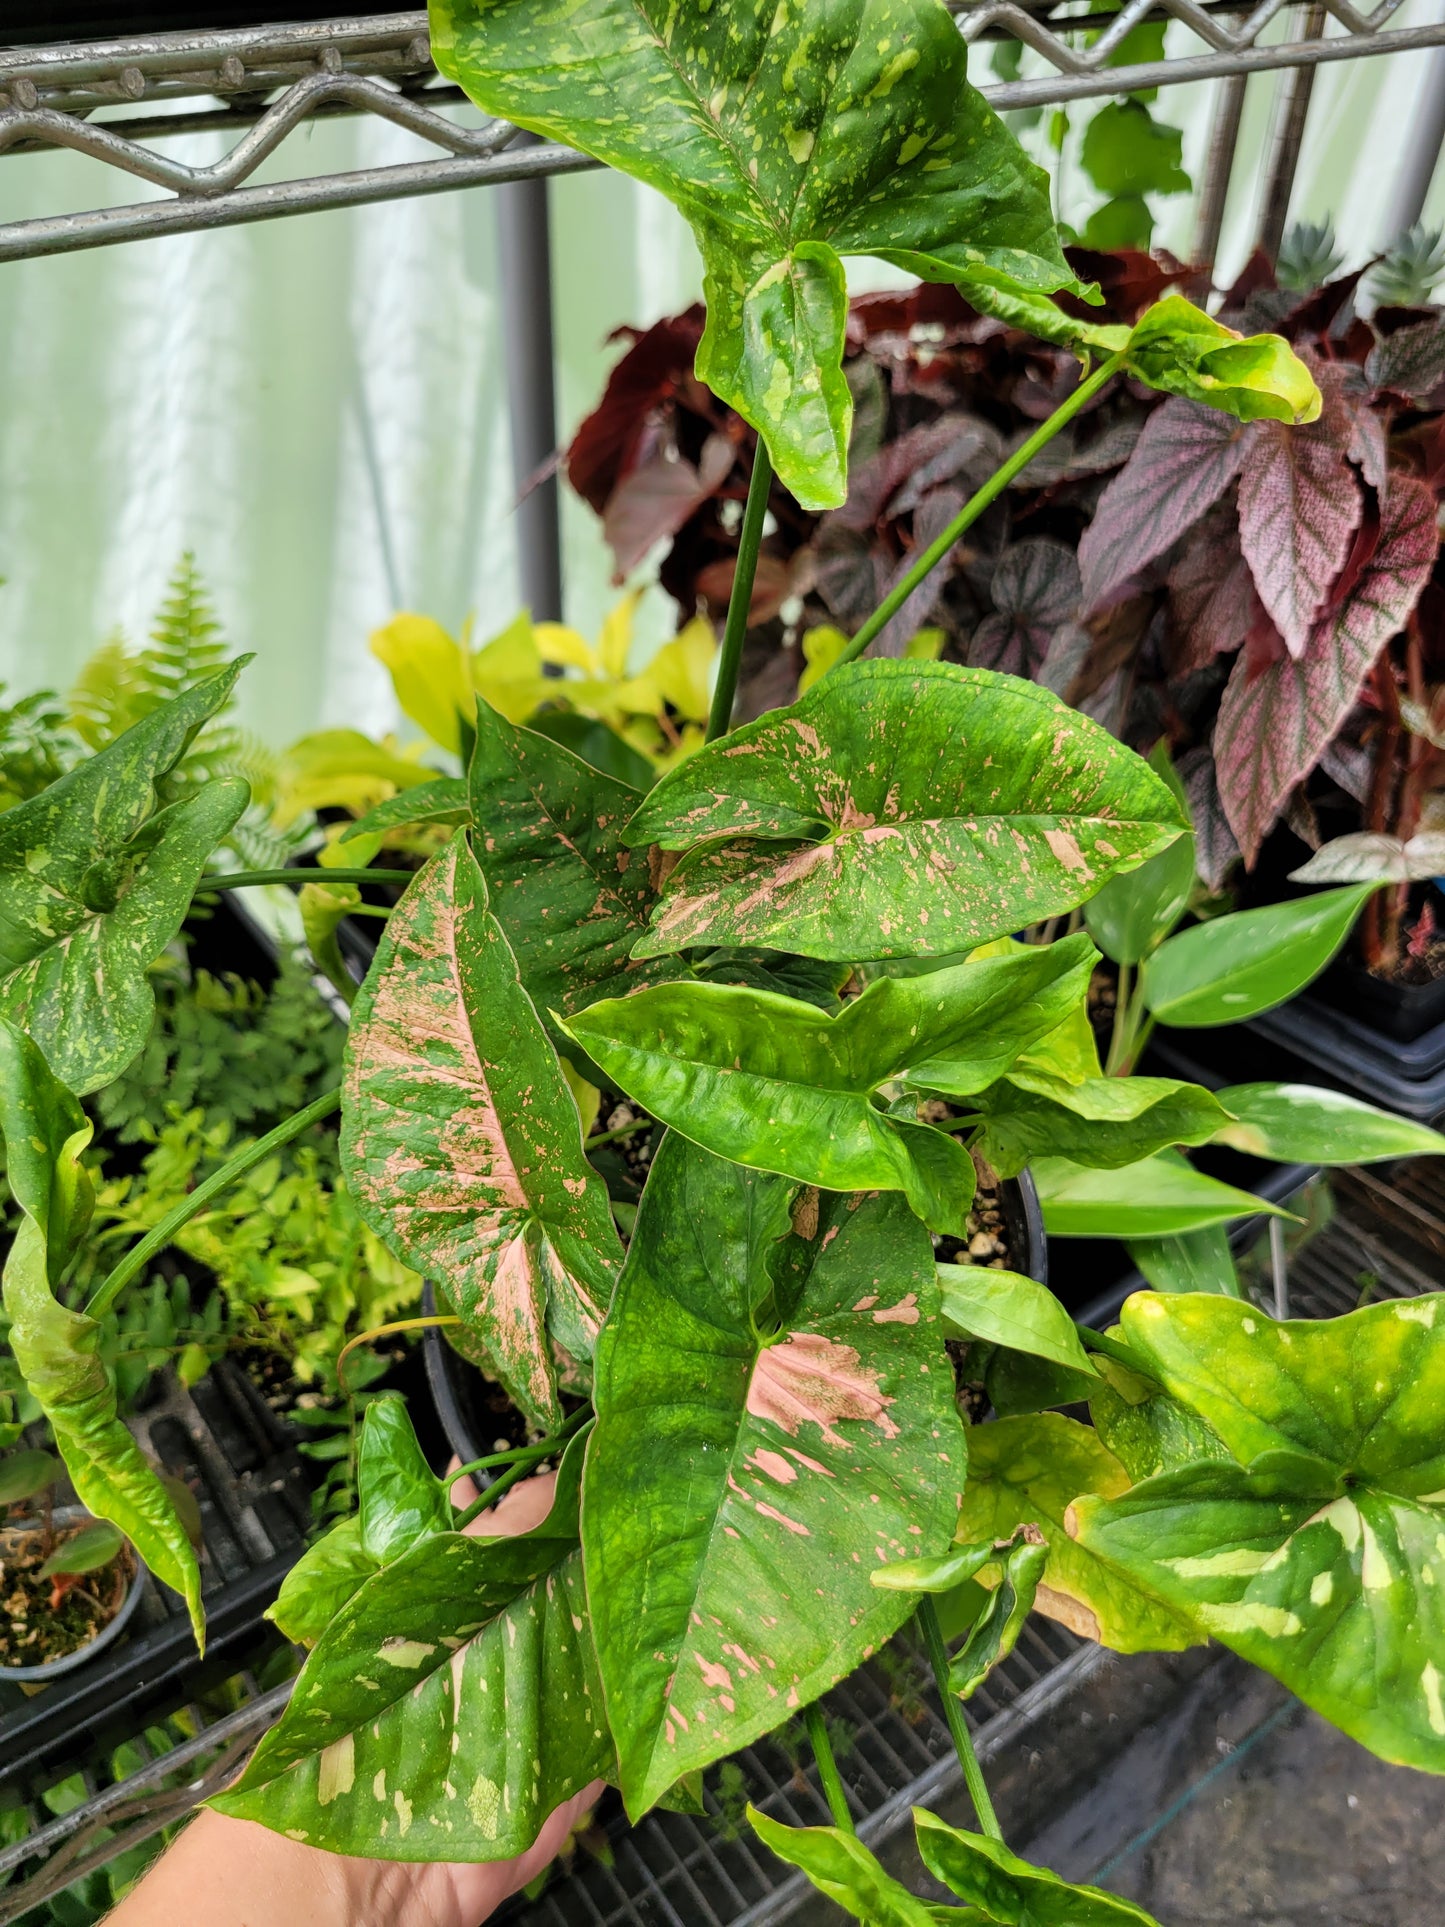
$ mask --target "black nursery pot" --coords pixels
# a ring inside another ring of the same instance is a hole
[[[465,1465],[491,1453],[498,1433],[498,1388],[448,1344],[442,1330],[431,1326],[424,1333],[424,1355],[427,1381],[440,1426],[453,1453]],[[1011,1261],[1042,1284],[1047,1282],[1048,1248],[1037,1194],[1028,1173],[1002,1183],[1000,1197]],[[423,1312],[430,1316],[437,1310],[434,1288],[427,1282],[423,1295]]]

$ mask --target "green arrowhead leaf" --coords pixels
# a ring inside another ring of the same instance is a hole
[[[1306,1085],[1260,1083],[1231,1087],[1219,1093],[1219,1101],[1237,1120],[1219,1131],[1216,1139],[1250,1153],[1282,1161],[1324,1164],[1356,1164],[1408,1156],[1445,1154],[1445,1137],[1426,1126],[1379,1109],[1349,1095]]]
[[[1153,1477],[1127,1495],[1079,1504],[1074,1521],[1082,1543],[1213,1635],[1280,1679],[1315,1709],[1385,1759],[1445,1772],[1445,1721],[1439,1660],[1445,1645],[1445,1446],[1439,1422],[1445,1367],[1437,1296],[1379,1304],[1334,1320],[1273,1322],[1246,1305],[1204,1296],[1160,1299],[1137,1293],[1122,1313],[1124,1332],[1170,1394],[1213,1429],[1239,1463],[1200,1463]]]
[[[343,844],[361,837],[377,835],[426,823],[464,823],[470,820],[468,786],[463,778],[441,776],[403,790],[367,811],[343,830],[338,841]]]
[[[198,1644],[205,1644],[196,1555],[172,1501],[118,1414],[116,1388],[100,1355],[101,1325],[63,1306],[53,1295],[89,1226],[93,1199],[90,1177],[79,1161],[93,1131],[74,1096],[57,1080],[35,1040],[0,1019],[0,1128],[3,1132],[8,1186],[22,1216],[5,1263],[3,1289],[11,1352],[29,1391],[39,1401],[82,1505],[123,1532],[153,1572],[185,1598]]]
[[[1164,1238],[1262,1213],[1283,1216],[1290,1214],[1253,1194],[1217,1181],[1166,1152],[1114,1170],[1095,1170],[1060,1157],[1039,1157],[1030,1166],[1049,1235],[1075,1237]]]
[[[521,1409],[545,1427],[560,1420],[552,1339],[576,1359],[587,1359],[622,1256],[604,1186],[583,1155],[576,1107],[499,924],[488,908],[487,889],[463,829],[420,873],[393,912],[354,1011],[347,1047],[341,1140],[342,1167],[360,1213],[405,1263],[438,1279]]]
[[[1172,1145],[1198,1145],[1219,1137],[1229,1126],[1230,1114],[1205,1088],[1179,1080],[1136,1076],[1090,1078],[1073,1085],[1063,1079],[1022,1070],[1006,1077],[978,1098],[978,1107],[986,1116],[982,1152],[1002,1177],[1012,1177],[1038,1157],[1062,1157],[1084,1166],[1118,1170]]]
[[[404,1400],[396,1393],[375,1398],[366,1408],[358,1452],[358,1484],[360,1545],[377,1565],[385,1564],[422,1538],[451,1530],[455,1520],[446,1484],[432,1473],[417,1441]]]
[[[1359,912],[1377,885],[1365,884],[1321,892],[1309,897],[1228,915],[1192,927],[1166,940],[1144,965],[1140,989],[1144,1001],[1157,1020],[1175,1027],[1204,1027],[1241,1022],[1292,998],[1318,975],[1340,950]]]
[[[1152,1917],[1129,1901],[1096,1888],[1068,1883],[1050,1870],[1034,1866],[1009,1852],[1001,1842],[950,1827],[935,1815],[914,1808],[913,1816],[920,1855],[931,1874],[960,1898],[977,1906],[988,1921],[1008,1923],[1010,1927],[1159,1927]]]
[[[346,1603],[377,1570],[377,1563],[362,1548],[359,1516],[343,1519],[309,1547],[284,1577],[276,1599],[266,1614],[290,1641],[313,1646]]]
[[[954,1538],[961,1543],[1008,1540],[1022,1524],[1037,1525],[1048,1546],[1048,1560],[1035,1596],[1035,1608],[1116,1651],[1181,1650],[1199,1641],[1189,1624],[1071,1538],[1065,1520],[1072,1503],[1086,1493],[1113,1497],[1128,1490],[1129,1477],[1089,1427],[1054,1412],[1000,1419],[969,1432],[969,1479]]]
[[[840,668],[789,708],[772,712],[705,749],[661,780],[626,829],[627,842],[690,850],[673,872],[638,956],[658,956],[699,942],[775,946],[804,955],[845,959],[955,954],[1082,903],[1109,876],[1162,849],[1188,827],[1171,792],[1138,756],[1047,691],[1011,677],[944,664],[879,660]]]
[[[1086,980],[1094,948],[1084,937],[906,979],[878,978],[834,1017],[809,1004],[762,991],[696,983],[660,985],[593,1006],[572,1019],[565,1030],[600,1068],[648,1111],[717,1155],[836,1191],[874,1187],[905,1192],[915,1210],[932,1228],[962,1231],[975,1186],[973,1160],[956,1140],[913,1118],[890,1116],[879,1107],[881,1087],[899,1077],[932,1088],[975,1083],[1010,1062],[1024,1044],[1054,1026]]]
[[[512,723],[479,697],[469,780],[475,855],[487,879],[492,910],[514,950],[525,987],[539,1011],[569,1014],[601,993],[614,994],[679,974],[677,961],[638,963],[629,958],[633,944],[644,934],[654,898],[645,855],[627,848],[621,833],[641,794],[597,770],[562,744]]]
[[[1115,962],[1134,966],[1171,932],[1184,913],[1194,884],[1195,840],[1192,830],[1135,870],[1111,878],[1084,906],[1084,925],[1103,953]],[[1189,804],[1163,740],[1148,757],[1150,767],[1167,783],[1187,821]]]
[[[60,1080],[83,1096],[113,1079],[145,1044],[155,1000],[147,971],[180,927],[207,859],[239,817],[249,797],[245,783],[217,778],[188,799],[158,810],[157,787],[180,759],[206,720],[223,706],[246,657],[164,704],[59,781],[0,816],[0,1016],[35,1036]]]
[[[867,1927],[931,1927],[941,1917],[965,1918],[961,1910],[947,1909],[942,1914],[916,1898],[884,1869],[870,1850],[854,1835],[835,1827],[795,1827],[773,1820],[749,1804],[746,1815],[756,1834],[780,1859],[804,1872],[813,1886]]]
[[[949,1666],[949,1689],[961,1699],[971,1698],[996,1666],[1010,1655],[1036,1600],[1036,1593],[1050,1555],[1042,1533],[1030,1525],[1017,1532],[1013,1541],[993,1550],[999,1576],[978,1619],[974,1622]]]
[[[937,1266],[944,1323],[956,1333],[1001,1345],[1094,1376],[1094,1368],[1083,1348],[1071,1317],[1049,1288],[1027,1276],[985,1267],[942,1264]]]
[[[847,302],[842,256],[877,255],[928,281],[1049,290],[1078,287],[1064,262],[1050,212],[1047,181],[967,81],[967,50],[952,19],[937,0],[796,0],[784,8],[749,0],[717,10],[704,0],[604,0],[584,13],[558,0],[437,0],[431,19],[433,57],[483,109],[580,149],[662,191],[690,221],[703,257],[708,318],[697,361],[697,374],[762,434],[781,480],[806,508],[842,503],[852,402],[841,369]]]
[[[711,1157],[670,1132],[656,1155],[596,1362],[597,1424],[583,1482],[584,1551],[597,1647],[629,1811],[640,1814],[685,1772],[750,1742],[847,1674],[902,1624],[910,1600],[873,1590],[867,1575],[881,1560],[943,1549],[955,1519],[966,1446],[941,1345],[930,1239],[897,1198],[824,1195],[806,1238],[790,1232],[791,1184]]]
[[[615,1757],[605,1726],[577,1542],[577,1489],[584,1443],[579,1437],[563,1459],[552,1510],[538,1528],[517,1537],[474,1537],[453,1532],[427,1537],[367,1581],[341,1609],[306,1662],[286,1711],[261,1742],[240,1781],[210,1804],[334,1852],[407,1861],[508,1859],[530,1847],[547,1815],[594,1779],[615,1777]]]

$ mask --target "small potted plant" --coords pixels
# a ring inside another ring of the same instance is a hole
[[[54,1489],[65,1473],[54,1453],[27,1448],[0,1458],[0,1505],[8,1509],[0,1531],[0,1678],[26,1684],[47,1683],[90,1663],[125,1631],[141,1602],[143,1570],[133,1548],[115,1524],[95,1518],[79,1505],[54,1504]]]

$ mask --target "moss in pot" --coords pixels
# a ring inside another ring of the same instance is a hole
[[[117,1637],[139,1607],[142,1569],[133,1548],[115,1525],[92,1517],[82,1506],[53,1504],[54,1486],[64,1470],[59,1460],[43,1450],[23,1450],[0,1461],[0,1501],[10,1508],[10,1516],[0,1530],[0,1678],[26,1683],[43,1683],[86,1664]]]

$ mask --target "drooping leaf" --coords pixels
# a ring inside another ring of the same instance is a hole
[[[158,788],[207,720],[225,703],[245,657],[163,705],[58,781],[0,816],[0,1016],[34,1035],[61,1081],[82,1096],[112,1080],[144,1045],[155,1001],[147,971],[181,925],[207,860],[246,807],[248,788],[238,779],[214,779],[188,797],[158,809]]]
[[[1294,658],[1303,656],[1315,621],[1347,559],[1364,510],[1361,487],[1345,455],[1323,424],[1299,430],[1275,424],[1257,431],[1239,479],[1238,510],[1241,546],[1260,597]]]
[[[347,1602],[378,1569],[377,1563],[362,1548],[359,1516],[343,1519],[310,1546],[284,1577],[276,1599],[266,1614],[288,1639],[312,1647]]]
[[[1240,336],[1178,294],[1168,295],[1148,309],[1128,334],[1129,371],[1153,387],[1177,397],[1205,405],[1244,422],[1309,424],[1321,416],[1322,396],[1309,367],[1279,334]]]
[[[462,778],[440,776],[404,789],[398,794],[372,807],[354,822],[346,826],[338,840],[343,843],[425,823],[461,823],[471,820],[467,785]]]
[[[211,1805],[333,1852],[403,1861],[508,1859],[527,1849],[553,1809],[595,1779],[615,1777],[615,1754],[607,1734],[577,1542],[577,1487],[584,1441],[577,1439],[563,1458],[551,1513],[531,1532],[514,1537],[474,1537],[453,1532],[427,1537],[367,1581],[341,1609],[306,1662],[286,1711],[264,1738],[240,1779]]]
[[[65,1539],[38,1569],[38,1576],[79,1575],[94,1571],[111,1563],[125,1546],[125,1537],[115,1525],[107,1521],[91,1521]]]
[[[1279,1678],[1311,1706],[1384,1759],[1445,1772],[1445,1718],[1439,1662],[1445,1643],[1440,1565],[1445,1529],[1445,1445],[1438,1420],[1445,1374],[1439,1296],[1370,1306],[1340,1318],[1276,1323],[1246,1305],[1204,1296],[1162,1298],[1137,1293],[1120,1314],[1125,1335],[1170,1394],[1214,1428],[1238,1463],[1205,1463],[1157,1476],[1123,1496],[1079,1503],[1074,1520],[1080,1541],[1206,1631]]]
[[[879,1088],[899,1078],[932,1090],[976,1081],[981,1071],[1010,1062],[1027,1043],[1050,1030],[1080,996],[1094,952],[1086,937],[913,977],[877,979],[834,1017],[809,1004],[761,991],[701,983],[660,985],[594,1006],[572,1018],[567,1031],[592,1060],[645,1109],[716,1155],[832,1190],[900,1189],[929,1226],[961,1232],[974,1191],[973,1160],[957,1140],[912,1117],[890,1115],[878,1106]]]
[[[42,1408],[79,1499],[91,1513],[118,1526],[153,1572],[185,1597],[198,1644],[205,1642],[197,1559],[175,1506],[118,1414],[117,1391],[99,1352],[103,1329],[97,1321],[63,1306],[54,1295],[88,1228],[93,1202],[92,1180],[80,1161],[93,1129],[73,1095],[58,1081],[35,1040],[0,1019],[0,1129],[3,1133],[7,1184],[22,1216],[4,1266],[4,1306],[10,1321],[9,1346],[27,1388]]]
[[[1105,955],[1120,964],[1135,965],[1172,931],[1184,913],[1194,882],[1195,840],[1191,831],[1134,870],[1111,878],[1084,907],[1085,926]],[[1171,788],[1186,819],[1190,813],[1187,797],[1169,756],[1167,742],[1162,738],[1148,758],[1150,765]]]
[[[625,1267],[597,1350],[597,1426],[586,1468],[583,1507],[588,1596],[629,1811],[641,1813],[683,1773],[748,1743],[844,1676],[896,1629],[910,1608],[906,1597],[875,1592],[867,1573],[883,1559],[942,1550],[954,1525],[966,1447],[942,1353],[930,1239],[897,1198],[826,1195],[790,1237],[791,1184],[711,1157],[670,1132],[655,1157]]]
[[[562,744],[510,722],[485,702],[476,712],[476,739],[469,776],[475,857],[487,879],[492,910],[514,950],[525,987],[540,1011],[567,1014],[602,994],[615,994],[675,975],[681,966],[671,962],[636,963],[628,953],[644,931],[653,899],[646,856],[623,843],[621,829],[641,799],[639,793],[599,771]]]
[[[1115,1170],[1089,1168],[1059,1157],[1038,1158],[1030,1167],[1043,1212],[1045,1225],[1051,1236],[1120,1238],[1125,1239],[1171,1237],[1258,1213],[1289,1215],[1253,1194],[1222,1183],[1165,1152]]]
[[[1057,1413],[1048,1412],[998,1420],[969,1430],[969,1481],[954,1535],[960,1543],[1007,1540],[1024,1524],[1037,1525],[1048,1545],[1048,1560],[1035,1594],[1036,1609],[1116,1651],[1181,1650],[1199,1640],[1188,1623],[1070,1538],[1064,1521],[1070,1505],[1085,1492],[1113,1497],[1128,1490],[1129,1477],[1089,1427]]]
[[[871,661],[837,670],[795,704],[734,732],[663,779],[638,810],[625,832],[628,842],[691,850],[674,871],[638,955],[657,956],[700,942],[775,946],[801,954],[844,959],[951,954],[1081,903],[1111,874],[1157,852],[1188,827],[1167,787],[1130,751],[1047,692],[1015,680],[951,665]]]
[[[1042,1532],[1032,1524],[1020,1528],[1012,1541],[993,1549],[1000,1576],[988,1594],[984,1607],[949,1664],[948,1688],[961,1699],[970,1699],[997,1665],[1010,1655],[1036,1600],[1037,1590],[1050,1555]]]
[[[835,1827],[797,1827],[775,1821],[749,1805],[746,1816],[758,1836],[780,1859],[804,1872],[813,1886],[866,1927],[934,1927],[939,1913],[914,1897],[882,1867],[872,1852],[854,1835]]]
[[[1220,1101],[1237,1121],[1219,1132],[1219,1140],[1252,1154],[1281,1161],[1331,1165],[1368,1163],[1401,1157],[1445,1154],[1445,1137],[1424,1125],[1372,1106],[1352,1096],[1319,1087],[1288,1084],[1263,1083],[1230,1087],[1220,1093]]]
[[[346,1056],[341,1151],[348,1186],[362,1215],[405,1263],[439,1280],[523,1411],[545,1425],[560,1419],[552,1340],[577,1360],[587,1359],[622,1256],[604,1187],[583,1156],[577,1110],[496,917],[464,829],[420,872],[393,913],[353,1012]]]
[[[1226,1228],[1221,1224],[1174,1236],[1159,1238],[1132,1238],[1127,1241],[1130,1258],[1151,1286],[1162,1291],[1204,1291],[1239,1297],[1241,1293]]]
[[[716,11],[700,0],[666,8],[646,0],[603,0],[584,15],[559,0],[446,0],[432,12],[432,42],[438,66],[487,111],[582,150],[662,191],[691,222],[704,258],[707,327],[698,352],[697,374],[764,436],[781,480],[806,508],[842,502],[852,399],[841,369],[847,296],[841,256],[872,253],[930,281],[1054,290],[1077,287],[1062,257],[1049,208],[1047,181],[967,81],[967,48],[938,0],[801,0],[784,15],[757,0]]]
[[[1006,1076],[976,1100],[985,1120],[981,1149],[1001,1176],[1014,1177],[1037,1157],[1066,1158],[1079,1165],[1117,1170],[1172,1145],[1197,1145],[1216,1139],[1229,1122],[1228,1110],[1203,1087],[1176,1079],[1137,1076],[1091,1078],[1078,1083],[1022,1070],[1015,1076]]]
[[[1429,577],[1438,547],[1435,495],[1424,483],[1397,473],[1381,506],[1380,540],[1339,610],[1322,614],[1308,640],[1301,660],[1275,660],[1256,672],[1245,651],[1238,659],[1221,701],[1215,741],[1221,797],[1246,860],[1251,863],[1290,790],[1310,772],[1345,720],[1363,682],[1386,643],[1403,628]]]
[[[937,1267],[944,1324],[955,1332],[1037,1356],[1092,1376],[1094,1369],[1079,1340],[1074,1323],[1056,1295],[1030,1277],[985,1267],[941,1264]]]
[[[1205,1027],[1240,1022],[1286,1002],[1316,978],[1339,951],[1374,886],[1366,883],[1224,916],[1193,926],[1168,939],[1145,963],[1139,991],[1152,1014],[1162,1023],[1181,1028]]]
[[[992,1540],[985,1539],[976,1543],[953,1546],[945,1553],[929,1558],[912,1558],[891,1562],[874,1570],[870,1575],[871,1584],[877,1589],[936,1595],[948,1594],[971,1579],[996,1557],[997,1548]]]
[[[1251,445],[1251,430],[1217,411],[1180,398],[1171,398],[1149,416],[1132,457],[1105,490],[1078,547],[1086,612],[1116,599],[1127,583],[1182,538],[1222,496],[1240,472]]]
[[[952,1892],[979,1909],[984,1919],[1017,1927],[1159,1927],[1154,1918],[1130,1901],[1097,1888],[1069,1883],[1048,1869],[1037,1867],[1013,1855],[1000,1841],[955,1829],[925,1810],[912,1810],[920,1855],[931,1874]]]
[[[1313,884],[1360,882],[1394,882],[1425,881],[1445,873],[1445,834],[1427,829],[1406,840],[1380,832],[1354,832],[1324,843],[1304,865],[1291,873],[1291,881]]]

